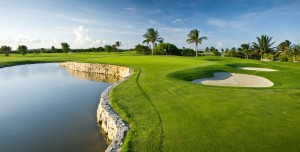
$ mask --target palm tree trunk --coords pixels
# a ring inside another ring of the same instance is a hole
[[[244,53],[245,56],[244,57],[246,60],[248,57],[247,53]]]
[[[155,42],[152,42],[152,54],[153,56],[153,51]]]
[[[195,49],[196,55],[196,59],[198,55],[198,44],[196,44],[196,51]]]

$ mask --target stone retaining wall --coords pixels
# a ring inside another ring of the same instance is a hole
[[[109,101],[109,94],[112,89],[121,83],[128,79],[128,78],[131,74],[131,70],[129,68],[120,66],[104,64],[76,63],[78,62],[65,62],[59,64],[60,66],[65,67],[69,69],[79,71],[92,73],[96,73],[115,76],[118,77],[123,77],[123,80],[117,82],[112,85],[106,89],[105,89],[101,95],[100,102],[98,106],[97,113],[97,121],[101,127],[104,132],[106,133],[107,137],[111,142],[107,149],[105,150],[111,152],[120,151],[126,134],[129,130],[129,126],[123,121],[113,109]]]

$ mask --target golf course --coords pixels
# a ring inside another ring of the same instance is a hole
[[[67,61],[118,65],[132,68],[132,74],[130,78],[112,90],[110,94],[110,100],[113,108],[130,127],[122,147],[122,151],[139,151],[143,152],[154,151],[183,151],[189,152],[196,151],[225,151],[238,152],[247,151],[256,152],[277,151],[296,152],[300,150],[300,63],[266,62],[256,60],[227,57],[213,56],[190,57],[166,55],[149,56],[143,55],[138,55],[134,52],[105,52],[101,53],[53,53],[29,54],[25,56],[13,54],[8,57],[0,55],[0,65],[3,69],[8,66],[49,62],[63,62]],[[262,77],[272,81],[274,86],[261,88],[251,87],[231,87],[207,85],[192,83],[193,80],[213,77],[215,72],[226,72],[251,75]],[[267,68],[277,70],[273,72],[249,70],[244,70],[240,67]]]

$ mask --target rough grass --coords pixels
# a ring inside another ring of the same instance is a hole
[[[196,58],[192,57],[158,56],[136,56],[131,53],[85,53],[83,54],[44,54],[23,56],[15,55],[8,57],[0,56],[0,64],[5,66],[28,63],[45,62],[54,62],[72,60],[80,62],[105,63],[128,66],[132,68],[134,72],[130,79],[114,89],[111,95],[112,105],[131,126],[131,130],[127,136],[123,147],[123,151],[221,151],[287,151],[291,152],[300,150],[300,68],[300,64],[265,62],[232,58],[210,57],[202,57]],[[257,75],[270,79],[275,85],[270,88],[243,88],[205,86],[188,82],[196,78],[211,77],[217,71],[224,71]],[[260,72],[235,69],[239,66],[263,67],[280,70],[275,72]]]

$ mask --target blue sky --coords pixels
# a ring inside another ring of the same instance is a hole
[[[159,34],[168,42],[174,44],[181,48],[182,46],[194,48],[194,46],[186,43],[187,35],[192,29],[200,29],[202,36],[207,36],[208,40],[204,41],[200,48],[209,47],[213,46],[217,48],[232,48],[241,44],[255,41],[257,36],[265,34],[272,37],[277,44],[287,39],[298,44],[300,43],[300,0],[210,0],[159,0],[155,1],[141,0],[34,0],[0,0],[0,45],[9,45],[15,48],[22,43],[32,48],[49,48],[53,45],[60,48],[60,42],[66,42],[70,44],[71,48],[83,48],[104,46],[106,44],[112,44],[118,41],[122,42],[122,48],[130,48],[144,41],[142,36],[149,27],[158,28]]]

